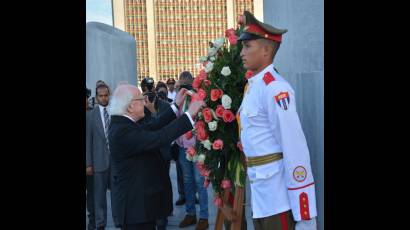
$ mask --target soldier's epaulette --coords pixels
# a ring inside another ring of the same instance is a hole
[[[273,75],[269,72],[267,72],[264,74],[263,81],[264,81],[267,86],[270,82],[275,81],[275,79]]]

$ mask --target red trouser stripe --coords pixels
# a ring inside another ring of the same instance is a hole
[[[288,230],[288,225],[286,217],[286,212],[280,214],[280,218],[281,222],[282,230]]]

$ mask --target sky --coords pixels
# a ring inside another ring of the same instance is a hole
[[[94,21],[104,23],[112,26],[112,11],[111,0],[86,0],[86,22]]]

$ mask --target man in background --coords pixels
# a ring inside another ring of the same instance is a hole
[[[104,230],[107,223],[107,203],[106,194],[109,187],[110,179],[110,153],[107,140],[107,134],[110,118],[107,109],[109,101],[110,91],[108,86],[104,84],[99,84],[96,88],[96,96],[98,104],[90,113],[86,131],[87,162],[86,169],[88,175],[93,175],[94,185],[94,189],[95,223],[98,230]]]

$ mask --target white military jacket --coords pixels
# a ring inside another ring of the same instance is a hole
[[[295,221],[306,220],[317,216],[314,180],[311,169],[309,151],[296,109],[294,92],[290,85],[276,72],[272,64],[248,80],[248,86],[241,105],[238,111],[240,116],[241,138],[244,154],[248,157],[263,156],[268,154],[282,152],[283,159],[260,166],[248,167],[247,171],[250,182],[253,218],[259,218],[271,216],[291,209],[294,217]]]

